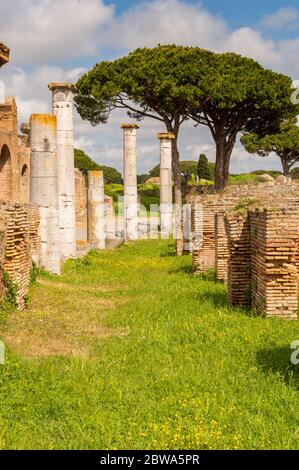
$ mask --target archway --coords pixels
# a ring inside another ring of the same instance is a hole
[[[5,201],[10,201],[12,198],[12,167],[11,156],[10,151],[7,145],[3,145],[1,150],[0,163],[0,200]]]
[[[29,202],[29,169],[27,165],[28,164],[24,164],[22,168],[21,175],[21,198],[22,202],[27,203]]]

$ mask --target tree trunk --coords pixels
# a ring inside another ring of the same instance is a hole
[[[180,257],[183,253],[184,246],[183,231],[183,211],[182,198],[181,181],[180,160],[177,141],[178,137],[178,132],[175,132],[176,137],[173,141],[172,148],[172,163],[174,182],[174,199],[176,210],[176,235],[175,233],[176,241],[176,254]]]
[[[229,174],[230,159],[235,142],[235,138],[232,138],[230,143],[226,143],[226,138],[224,134],[222,134],[217,138],[216,147],[216,153],[215,176],[215,187],[216,191],[220,191],[224,190],[228,182]]]
[[[282,168],[283,166],[283,172],[284,176],[289,177],[290,169],[287,157],[283,156],[279,157],[281,158]]]

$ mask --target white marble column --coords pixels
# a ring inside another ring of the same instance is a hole
[[[88,174],[88,241],[91,248],[96,249],[105,249],[105,207],[104,184],[103,171],[89,171]]]
[[[59,216],[60,230],[61,255],[65,259],[75,257],[76,253],[76,237],[75,192],[74,144],[73,141],[73,85],[68,83],[50,83],[49,88],[52,92],[52,105],[53,113],[57,118],[57,145],[58,167]]]
[[[160,229],[162,238],[169,238],[172,233],[173,221],[173,207],[172,184],[172,140],[176,137],[171,133],[159,133],[158,138],[160,141]]]
[[[61,266],[59,223],[59,209],[58,186],[57,161],[57,126],[56,117],[52,115],[33,114],[30,120],[30,146],[31,150],[30,167],[30,202],[38,205],[40,214],[41,258],[42,266],[52,274],[60,274]]]
[[[138,207],[137,184],[136,152],[136,137],[139,126],[135,124],[124,124],[120,127],[123,129],[124,155],[124,205],[125,227],[125,240],[138,240]]]

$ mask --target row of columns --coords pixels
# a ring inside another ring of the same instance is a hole
[[[60,274],[61,260],[76,257],[76,208],[73,127],[73,108],[72,97],[73,85],[66,83],[50,83],[49,88],[52,93],[52,115],[35,114],[31,116],[31,170],[30,201],[40,206],[42,254],[42,264],[49,271],[55,274]],[[136,140],[138,126],[134,124],[123,124],[124,181],[125,240],[138,240],[138,213]],[[167,238],[172,232],[172,142],[174,135],[170,133],[159,133],[158,137],[160,142],[160,220],[161,236]],[[105,249],[104,218],[105,214],[104,191],[104,180],[102,172],[89,172],[88,179],[88,241],[91,248]]]
[[[54,274],[61,274],[61,260],[76,257],[76,205],[73,130],[73,108],[72,97],[73,85],[66,83],[50,83],[49,88],[52,92],[52,115],[35,114],[31,116],[30,123],[31,169],[30,200],[40,207],[41,264],[45,269]],[[104,181],[102,172],[89,172],[88,199],[88,240],[91,248],[100,249],[105,248],[104,218]]]
[[[123,134],[124,173],[124,205],[125,227],[125,240],[136,240],[138,237],[138,206],[137,183],[137,154],[136,150],[137,130],[139,126],[135,124],[122,124]],[[172,175],[172,142],[175,137],[173,133],[159,133],[158,138],[160,141],[160,229],[162,238],[168,238],[171,233],[172,235],[173,217]]]

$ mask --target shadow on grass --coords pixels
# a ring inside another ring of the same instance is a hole
[[[294,352],[288,347],[281,347],[279,348],[263,349],[258,352],[256,357],[259,366],[264,373],[269,375],[278,374],[282,377],[285,383],[290,386],[294,387],[299,391],[299,365],[293,365],[291,362],[291,354]]]
[[[160,258],[175,257],[176,257],[176,251],[175,247],[171,244],[172,245],[168,245],[167,250],[160,254]]]
[[[187,265],[183,265],[177,268],[171,269],[169,270],[169,274],[173,274],[184,273],[188,275],[190,277],[191,275],[192,279],[194,277],[192,267],[190,264],[185,264]]]
[[[213,269],[209,269],[211,270],[207,270],[207,271],[200,274],[199,274],[194,275],[200,280],[213,282],[214,283],[218,283],[216,277],[216,271]]]
[[[200,302],[205,301],[211,302],[215,308],[220,308],[218,307],[224,308],[228,308],[229,306],[226,292],[213,292],[211,293],[205,293],[201,295],[195,295],[195,300]]]

